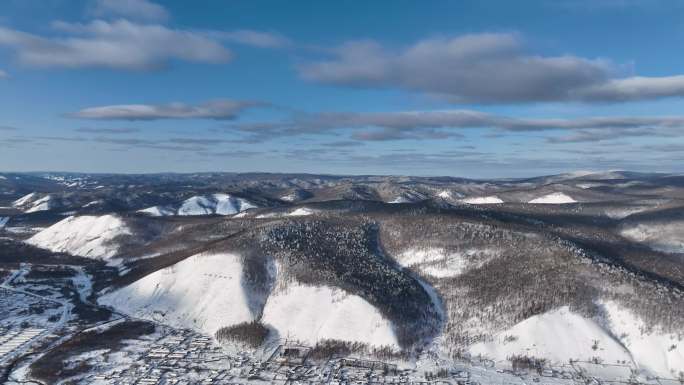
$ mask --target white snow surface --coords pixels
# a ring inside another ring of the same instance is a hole
[[[376,308],[359,296],[348,294],[341,290],[327,287],[317,287],[298,284],[290,284],[284,291],[272,294],[267,301],[263,314],[262,322],[273,326],[279,333],[281,338],[295,339],[306,343],[313,344],[322,339],[334,339],[360,342],[375,346],[390,346],[396,349],[399,345],[391,323],[383,317]]]
[[[554,363],[567,363],[569,359],[589,360],[595,356],[599,356],[607,362],[614,363],[618,360],[632,361],[628,351],[616,341],[600,326],[592,320],[587,319],[571,311],[566,306],[526,319],[507,330],[494,335],[494,341],[477,343],[470,347],[470,353],[475,355],[480,354],[494,359],[498,361],[506,361],[507,357],[514,355],[526,355],[546,359]],[[597,350],[591,349],[595,341],[599,341]],[[515,340],[506,342],[505,337],[512,336]]]
[[[429,248],[417,248],[407,249],[396,257],[399,264],[405,267],[411,267],[425,274],[438,278],[442,278],[458,276],[470,268],[480,266],[489,260],[497,254],[495,250],[491,249],[479,249],[473,248],[457,251],[449,251],[443,248],[433,247]]]
[[[51,195],[46,195],[40,198],[37,193],[33,192],[22,197],[14,201],[12,204],[13,207],[20,209],[27,213],[50,210],[55,207],[56,199]]]
[[[24,211],[27,213],[42,211],[46,211],[54,208],[55,204],[55,198],[51,195],[47,195],[39,199],[34,202],[32,202],[29,208]]]
[[[307,216],[315,213],[315,211],[311,209],[303,207],[302,208],[298,208],[293,211],[288,213],[287,216]]]
[[[26,241],[27,243],[56,252],[64,252],[79,256],[100,259],[107,259],[115,255],[118,250],[118,246],[113,240],[122,235],[130,235],[131,231],[123,220],[114,215],[104,215],[102,216],[70,216],[37,233]]]
[[[99,303],[111,306],[122,312],[136,317],[153,320],[177,327],[197,329],[212,335],[222,327],[260,319],[262,323],[276,330],[280,338],[289,338],[312,344],[321,339],[335,339],[361,342],[376,346],[399,347],[391,322],[383,317],[377,309],[361,297],[347,293],[340,289],[323,286],[319,287],[290,282],[269,294],[252,292],[243,281],[243,263],[238,255],[223,253],[193,255],[175,265],[155,272],[127,286],[99,297]],[[277,268],[273,265],[271,278],[275,279]]]
[[[602,305],[606,313],[611,331],[630,352],[640,369],[646,370],[652,374],[664,377],[676,378],[679,372],[684,372],[684,340],[680,340],[676,335],[654,331],[646,332],[648,329],[642,320],[629,310],[612,301],[604,301]]]
[[[474,197],[468,198],[461,200],[461,202],[469,204],[500,204],[505,202],[498,197],[496,196],[486,196],[484,197]]]
[[[448,190],[443,190],[438,193],[437,196],[444,199],[451,199],[452,197],[452,196],[451,192],[447,191]]]
[[[588,361],[597,356],[605,363],[614,364],[618,361],[625,361],[652,375],[675,379],[679,371],[684,371],[684,341],[679,340],[676,335],[648,331],[643,322],[630,311],[612,301],[598,302],[605,309],[606,321],[600,323],[573,312],[566,306],[527,319],[495,335],[493,341],[474,344],[469,349],[471,354],[485,356],[503,363],[512,355],[524,355],[547,359],[552,363],[567,363],[569,359]]]
[[[177,215],[181,216],[200,215],[210,215],[214,214],[221,215],[232,215],[257,206],[246,199],[233,196],[229,194],[216,193],[208,195],[194,196],[184,201],[176,208],[169,206],[154,206],[144,209],[138,211],[153,216],[166,216]]]
[[[626,228],[621,231],[621,235],[633,241],[644,243],[656,250],[674,253],[684,253],[684,222],[678,221],[674,222],[646,224],[642,223]]]
[[[252,321],[258,317],[258,309],[253,310],[255,305],[249,305],[253,299],[243,284],[242,264],[238,255],[218,253],[219,254],[200,254],[192,256],[172,266],[157,271],[125,287],[100,297],[99,303],[115,307],[125,313],[141,318],[150,319],[169,324],[176,327],[197,329],[212,335],[222,327]]]
[[[12,206],[17,207],[23,206],[28,203],[36,197],[37,197],[37,193],[33,192],[32,192],[16,200],[12,203]]]
[[[555,192],[530,200],[529,203],[534,204],[558,204],[574,203],[578,202],[571,197],[561,192]]]

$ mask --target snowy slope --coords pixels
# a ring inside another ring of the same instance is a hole
[[[559,192],[549,194],[530,200],[529,203],[534,204],[557,204],[576,203],[576,200],[566,194]]]
[[[273,294],[269,297],[264,310],[262,322],[275,328],[281,337],[295,339],[312,344],[321,339],[334,339],[361,342],[376,346],[387,346],[398,347],[398,343],[391,324],[388,320],[384,319],[377,309],[360,297],[348,294],[338,289],[291,284],[285,291]]]
[[[568,307],[564,307],[531,317],[519,323],[507,330],[496,334],[493,341],[475,344],[470,347],[470,352],[475,355],[480,354],[494,359],[498,361],[506,361],[507,357],[514,355],[524,355],[543,358],[556,363],[567,363],[569,359],[589,360],[593,357],[600,357],[607,362],[626,361],[631,362],[631,355],[624,347],[595,322],[570,311]],[[596,350],[591,348],[598,341]]]
[[[505,203],[499,197],[495,196],[488,196],[484,197],[474,197],[468,198],[461,200],[461,202],[469,204],[496,204]]]
[[[625,361],[650,374],[668,378],[676,378],[679,372],[684,370],[684,341],[679,340],[677,335],[648,330],[643,322],[631,312],[611,300],[600,303],[606,313],[606,322],[599,323],[575,313],[564,307],[531,317],[495,335],[493,341],[474,344],[469,348],[472,355],[482,355],[498,361],[504,361],[512,355],[524,355],[543,358],[556,363],[567,363],[569,359],[588,361],[595,357],[608,364]]]
[[[71,216],[41,231],[26,241],[27,243],[56,252],[64,252],[85,257],[101,259],[107,259],[115,255],[119,249],[115,241],[117,237],[131,234],[130,230],[123,220],[114,215],[105,215],[103,216]]]
[[[438,278],[442,278],[458,276],[468,269],[482,265],[498,254],[492,249],[483,249],[471,248],[456,252],[452,251],[448,251],[442,248],[432,247],[434,248],[410,249],[403,252],[396,257],[398,263],[405,267],[411,267],[425,274]]]
[[[57,207],[59,203],[54,196],[50,195],[41,196],[35,192],[26,195],[14,201],[12,204],[13,207],[20,209],[27,213],[37,212],[42,211],[46,211]]]
[[[178,215],[182,216],[199,215],[210,215],[214,214],[221,215],[232,215],[258,206],[243,198],[237,197],[227,194],[223,194],[217,193],[217,194],[194,196],[180,203],[177,207],[171,206],[154,206],[138,211],[153,216],[163,216]]]
[[[31,202],[38,197],[38,193],[32,192],[14,201],[12,204],[13,207],[21,207]]]
[[[656,331],[645,332],[647,329],[642,320],[627,309],[612,301],[603,302],[603,307],[606,312],[612,334],[618,337],[620,341],[631,353],[639,367],[648,371],[652,374],[664,377],[676,378],[680,372],[684,372],[684,340],[679,340],[675,334],[660,333]]]
[[[184,328],[194,328],[213,335],[221,327],[254,320],[259,316],[259,305],[251,305],[255,300],[243,285],[242,264],[238,256],[231,254],[200,254],[189,257],[173,266],[155,272],[123,288],[105,295],[99,299],[100,303],[114,307],[123,312],[137,317],[155,320]]]
[[[621,235],[634,241],[644,243],[656,250],[667,252],[684,253],[684,222],[670,222],[668,223],[661,223],[639,224],[626,228],[621,231]]]
[[[306,216],[311,215],[315,213],[315,211],[308,208],[302,207],[303,208],[298,208],[287,214],[287,216]]]
[[[314,287],[291,282],[286,288],[270,293],[254,293],[244,281],[242,260],[237,255],[221,253],[217,254],[201,254],[190,257],[172,266],[155,272],[125,287],[106,294],[99,299],[99,303],[113,307],[120,311],[136,317],[153,320],[184,328],[194,328],[213,335],[219,328],[259,319],[262,323],[276,330],[281,338],[293,338],[313,344],[320,339],[335,339],[362,342],[377,346],[399,347],[391,322],[383,318],[377,309],[359,296],[348,294],[341,290],[327,287]],[[274,280],[276,268],[272,268]]]
[[[163,216],[171,216],[176,214],[176,210],[172,208],[165,206],[153,206],[148,208],[137,211],[145,214],[156,217]]]

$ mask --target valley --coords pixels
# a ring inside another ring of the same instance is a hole
[[[472,180],[457,178],[267,174],[4,174],[0,182],[0,277],[4,293],[0,313],[0,367],[9,384],[187,384],[201,381],[215,383],[341,383],[548,384],[611,383],[678,384],[684,381],[684,232],[684,176],[612,172],[566,174],[526,179]]]

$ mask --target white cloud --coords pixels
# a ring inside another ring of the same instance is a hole
[[[228,32],[216,32],[215,35],[228,41],[261,48],[280,48],[289,46],[293,43],[288,38],[276,33],[251,30],[243,30],[245,29]]]
[[[249,108],[266,105],[265,103],[244,101],[222,100],[217,100],[195,105],[190,105],[182,103],[175,103],[154,105],[142,104],[118,105],[112,105],[87,108],[71,114],[68,116],[85,119],[106,120],[148,120],[171,119],[212,119],[223,120],[234,119],[241,112]]]
[[[614,76],[614,70],[608,61],[600,59],[589,59],[570,55],[554,56],[535,55],[527,52],[518,34],[499,33],[466,35],[454,38],[439,38],[422,40],[401,50],[388,50],[375,41],[361,41],[349,42],[331,50],[329,59],[311,62],[301,65],[299,70],[302,77],[311,81],[355,87],[382,88],[397,88],[437,95],[457,103],[509,103],[571,101],[600,101],[613,102],[659,98],[673,96],[684,96],[684,76],[619,78]]]
[[[58,22],[54,23],[54,28],[67,35],[60,37],[43,37],[6,28],[0,27],[0,44],[14,48],[17,59],[22,63],[37,67],[59,67],[70,68],[99,67],[132,70],[144,70],[162,67],[173,60],[207,63],[224,63],[231,59],[231,52],[218,41],[203,34],[191,31],[171,29],[161,25],[143,25],[124,20],[110,21],[96,20],[86,24]]]
[[[282,122],[242,123],[230,125],[231,129],[263,137],[289,136],[319,134],[351,130],[353,139],[365,141],[397,140],[402,139],[435,139],[459,136],[462,129],[481,128],[492,129],[504,132],[523,132],[566,131],[577,132],[576,135],[549,140],[555,142],[570,142],[589,141],[593,138],[603,140],[631,136],[683,136],[677,132],[684,128],[684,116],[674,116],[633,117],[629,116],[593,117],[568,119],[518,118],[491,114],[473,110],[437,110],[435,111],[410,111],[363,113],[321,113],[304,115],[300,114]]]
[[[104,17],[109,16],[122,17],[139,20],[164,21],[169,18],[169,12],[162,6],[146,0],[96,0],[91,9],[91,14],[97,17]]]

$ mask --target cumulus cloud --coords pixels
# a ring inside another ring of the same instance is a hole
[[[21,63],[37,67],[53,67],[74,68],[97,67],[132,70],[147,70],[163,67],[173,60],[207,63],[224,63],[231,59],[232,53],[217,40],[199,32],[173,29],[160,25],[139,24],[126,20],[107,21],[103,20],[96,20],[86,24],[58,22],[53,23],[53,27],[65,35],[61,36],[44,37],[7,28],[0,27],[0,46],[6,46],[14,49],[16,57]]]
[[[660,77],[638,77],[616,78],[611,64],[605,60],[584,58],[570,55],[554,56],[535,55],[527,52],[519,35],[508,33],[469,34],[453,38],[426,39],[400,50],[388,50],[375,41],[359,41],[349,42],[331,50],[329,59],[305,63],[298,68],[302,77],[310,81],[356,87],[392,87],[436,95],[457,103],[508,103],[574,101],[597,101],[612,102],[648,99],[684,95],[684,78],[680,76]]]
[[[246,101],[222,100],[216,100],[194,105],[182,103],[158,104],[154,105],[148,104],[111,105],[87,108],[67,115],[76,118],[102,120],[149,120],[172,119],[206,119],[227,120],[236,118],[238,114],[246,109],[265,105],[266,103]]]
[[[146,0],[96,0],[90,11],[91,14],[98,17],[103,17],[112,16],[143,20],[160,21],[166,21],[169,17],[169,13],[163,6]]]

